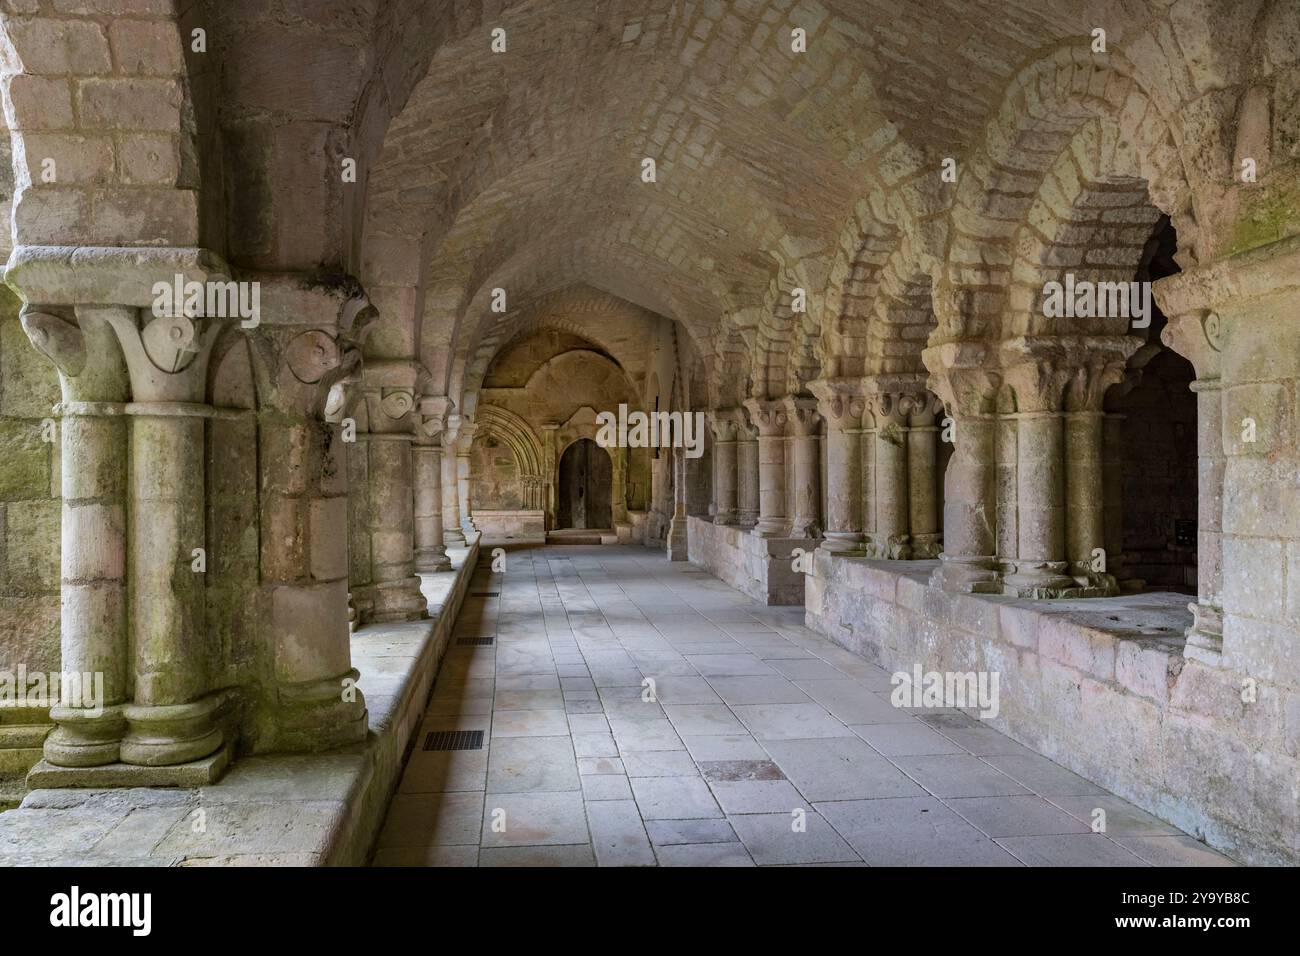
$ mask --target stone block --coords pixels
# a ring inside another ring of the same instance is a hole
[[[32,18],[11,17],[6,21],[6,34],[22,66],[22,72],[41,75],[62,74],[88,75],[110,73],[112,68],[108,41],[101,24],[86,20],[60,20],[42,17]]]
[[[1222,539],[1223,567],[1222,596],[1225,611],[1264,620],[1281,621],[1286,619],[1286,594],[1281,585],[1286,562],[1286,542],[1256,538],[1244,538],[1225,534]]]
[[[72,105],[72,84],[68,78],[60,76],[42,76],[24,73],[17,73],[8,78],[10,99],[13,104],[14,129],[19,131],[69,129],[76,125]]]
[[[121,180],[126,185],[176,186],[180,171],[179,148],[177,137],[165,134],[132,134],[119,137],[118,146],[118,158]]]
[[[339,581],[310,586],[276,587],[272,593],[272,619],[269,623],[275,638],[277,677],[289,684],[344,674],[351,667],[347,641],[322,637],[347,630],[348,622],[337,614],[343,602],[338,600],[340,592],[346,593],[347,582]],[[329,648],[332,654],[323,654],[321,648]]]
[[[1160,646],[1143,645],[1132,641],[1119,641],[1115,664],[1116,679],[1119,684],[1130,692],[1163,704],[1168,701],[1171,678],[1171,658],[1168,650]]]
[[[170,21],[152,21],[120,18],[110,22],[108,35],[111,51],[119,72],[134,75],[170,76],[181,72],[183,65],[180,40],[176,24]]]
[[[311,574],[316,580],[327,581],[346,578],[348,569],[347,538],[347,498],[335,498],[311,499],[309,517],[311,536]]]
[[[194,246],[198,241],[197,193],[193,190],[150,187],[102,191],[96,195],[92,218],[95,241],[108,245],[130,245],[147,241],[161,245]]]
[[[1052,615],[1044,618],[1039,628],[1039,652],[1042,657],[1076,669],[1098,680],[1113,680],[1115,676],[1116,639],[1112,635],[1077,624],[1063,615]]]
[[[25,159],[29,176],[33,182],[51,181],[67,185],[98,185],[112,182],[115,175],[113,140],[107,135],[85,135],[65,133],[29,132],[23,138]]]
[[[42,440],[42,426],[40,420],[0,418],[0,501],[48,498],[50,490],[51,446]]]
[[[11,502],[4,508],[5,564],[5,581],[0,583],[25,591],[58,591],[60,576],[60,554],[55,542],[60,541],[60,503],[55,500]]]
[[[1038,641],[1038,629],[1044,615],[1031,608],[1009,604],[998,607],[999,634],[1003,640],[1018,647],[1037,651]]]
[[[77,86],[77,97],[83,126],[136,131],[179,133],[182,96],[180,85],[175,80],[135,78],[131,79],[104,78],[83,80]]]

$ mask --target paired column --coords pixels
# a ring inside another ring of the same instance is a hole
[[[462,418],[455,451],[457,484],[456,489],[460,514],[460,526],[463,534],[467,536],[476,533],[478,529],[473,523],[472,502],[470,487],[471,465],[470,458],[475,428],[475,424]]]
[[[737,432],[739,428],[736,409],[722,409],[710,413],[710,423],[714,438],[713,454],[714,524],[733,525],[738,522],[738,479]]]
[[[131,419],[131,504],[128,528],[132,574],[130,613],[134,650],[134,700],[123,709],[129,727],[120,747],[122,761],[149,766],[166,766],[194,761],[218,751],[225,739],[217,718],[223,697],[212,692],[217,655],[207,635],[204,575],[193,563],[196,548],[206,557],[205,421],[214,411],[206,402],[207,366],[223,322],[213,319],[192,319],[180,313],[178,302],[174,311],[159,309],[151,320],[130,306],[95,309],[115,331],[126,361],[133,399],[125,408]]]
[[[461,525],[461,514],[459,484],[455,446],[459,436],[462,418],[459,414],[452,413],[448,415],[442,441],[442,491],[443,513],[443,536],[445,546],[450,547],[462,548],[467,546],[467,540]]]
[[[669,560],[676,561],[685,561],[688,557],[688,513],[687,490],[687,460],[684,447],[675,447],[669,450],[671,466],[673,470],[673,509],[666,536],[666,548]]]
[[[907,455],[909,527],[909,554],[912,559],[931,559],[937,557],[943,547],[938,500],[938,444],[939,430],[935,423],[936,415],[935,403],[927,392],[913,399],[907,434]]]
[[[781,537],[786,535],[788,526],[785,510],[785,434],[787,415],[783,400],[767,400],[750,398],[744,404],[758,432],[758,519],[752,533],[759,537]]]
[[[55,315],[23,309],[22,324],[33,345],[54,363],[59,373],[63,402],[58,406],[61,449],[62,524],[61,565],[61,667],[64,672],[103,674],[102,708],[84,700],[63,699],[49,712],[56,726],[44,741],[44,759],[59,767],[90,767],[118,762],[126,725],[122,707],[129,698],[126,559],[127,552],[126,401],[129,386],[121,351],[109,324],[96,310],[86,310],[74,324]]]
[[[863,547],[863,480],[861,440],[861,426],[865,405],[859,380],[838,378],[809,382],[809,388],[817,397],[818,411],[826,424],[827,455],[826,496],[826,529],[822,547],[835,553],[859,553]]]
[[[895,392],[878,392],[871,397],[870,406],[875,422],[874,452],[875,466],[875,516],[874,553],[877,558],[904,559],[910,557],[909,534],[910,498],[908,487],[908,451],[907,424],[912,408],[911,395]]]
[[[952,591],[996,593],[1001,590],[995,555],[996,486],[995,481],[995,438],[997,421],[992,408],[999,381],[996,375],[982,369],[982,355],[961,353],[957,342],[926,351],[926,365],[933,372],[932,381],[948,412],[940,427],[950,429],[954,447],[944,478],[943,541],[940,566],[931,577],[932,585]]]
[[[759,448],[756,429],[748,421],[746,409],[741,408],[736,410],[737,525],[745,529],[754,529],[759,517],[759,485],[760,481]]]
[[[1078,585],[1066,574],[1064,433],[1062,412],[1064,390],[1071,372],[1051,356],[1032,356],[1006,370],[1006,377],[1015,394],[1018,409],[1008,416],[1016,422],[1017,529],[1014,571],[1006,576],[1003,583],[1013,592],[1025,597],[1053,597]]]
[[[378,622],[419,619],[427,614],[427,605],[415,570],[413,444],[416,413],[414,393],[417,371],[411,362],[375,363],[364,369],[362,391],[365,398],[369,431],[357,434],[357,450],[367,456],[368,542],[370,561],[369,590],[370,619]]]
[[[793,458],[793,496],[794,508],[789,533],[791,537],[809,538],[818,536],[820,522],[819,511],[819,478],[817,434],[819,423],[816,400],[789,396],[784,401],[784,408],[788,423],[791,451]]]
[[[442,458],[441,439],[449,400],[441,397],[426,397],[419,401],[419,416],[416,426],[416,437],[412,447],[414,490],[413,496],[415,563],[416,570],[422,572],[436,572],[450,570],[452,565],[445,551],[442,509]]]

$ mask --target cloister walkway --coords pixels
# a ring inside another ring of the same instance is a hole
[[[375,865],[1097,865],[1229,865],[1229,861],[1199,842],[959,711],[893,707],[890,674],[801,626],[802,608],[766,608],[698,568],[636,546],[539,546],[507,552],[504,571],[493,572],[484,553],[375,852]],[[1094,813],[1105,810],[1105,834],[1091,832]]]

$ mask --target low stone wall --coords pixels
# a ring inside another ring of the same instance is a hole
[[[366,699],[370,731],[364,744],[316,755],[268,755],[238,759],[223,779],[209,787],[164,789],[48,789],[31,791],[18,809],[0,813],[0,865],[361,865],[370,854],[452,633],[455,619],[474,574],[479,551],[477,538],[465,549],[448,549],[454,571],[421,576],[431,615],[428,620],[367,626],[352,636],[352,661],[361,674],[359,685]]]
[[[1300,802],[1300,702],[1259,678],[1253,683],[1254,702],[1243,702],[1244,675],[1183,658],[1182,630],[1191,623],[1185,595],[1160,592],[1104,599],[1034,602],[999,596],[952,594],[927,585],[935,561],[883,562],[833,556],[819,550],[806,586],[806,625],[889,671],[986,671],[999,673],[1000,713],[989,722],[1003,733],[1236,858],[1254,864],[1300,864],[1297,821]]]
[[[483,544],[514,543],[543,543],[546,537],[545,512],[541,510],[484,510],[474,509],[472,517],[475,526],[480,530]]]
[[[792,569],[792,551],[798,547],[809,553],[817,547],[817,539],[791,538],[759,538],[742,528],[714,524],[705,518],[688,517],[688,560],[746,594],[769,605],[799,605],[804,601],[804,575]]]

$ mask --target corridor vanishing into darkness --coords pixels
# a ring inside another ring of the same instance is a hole
[[[510,550],[502,574],[484,557],[475,574],[373,859],[380,866],[661,866],[842,865],[1053,866],[1231,865],[1203,844],[955,709],[892,707],[890,674],[802,626],[803,608],[765,607],[691,564],[668,562],[639,546],[545,546]],[[430,750],[446,732],[482,733],[479,749]],[[1091,832],[1096,809],[1106,813],[1106,834]]]

